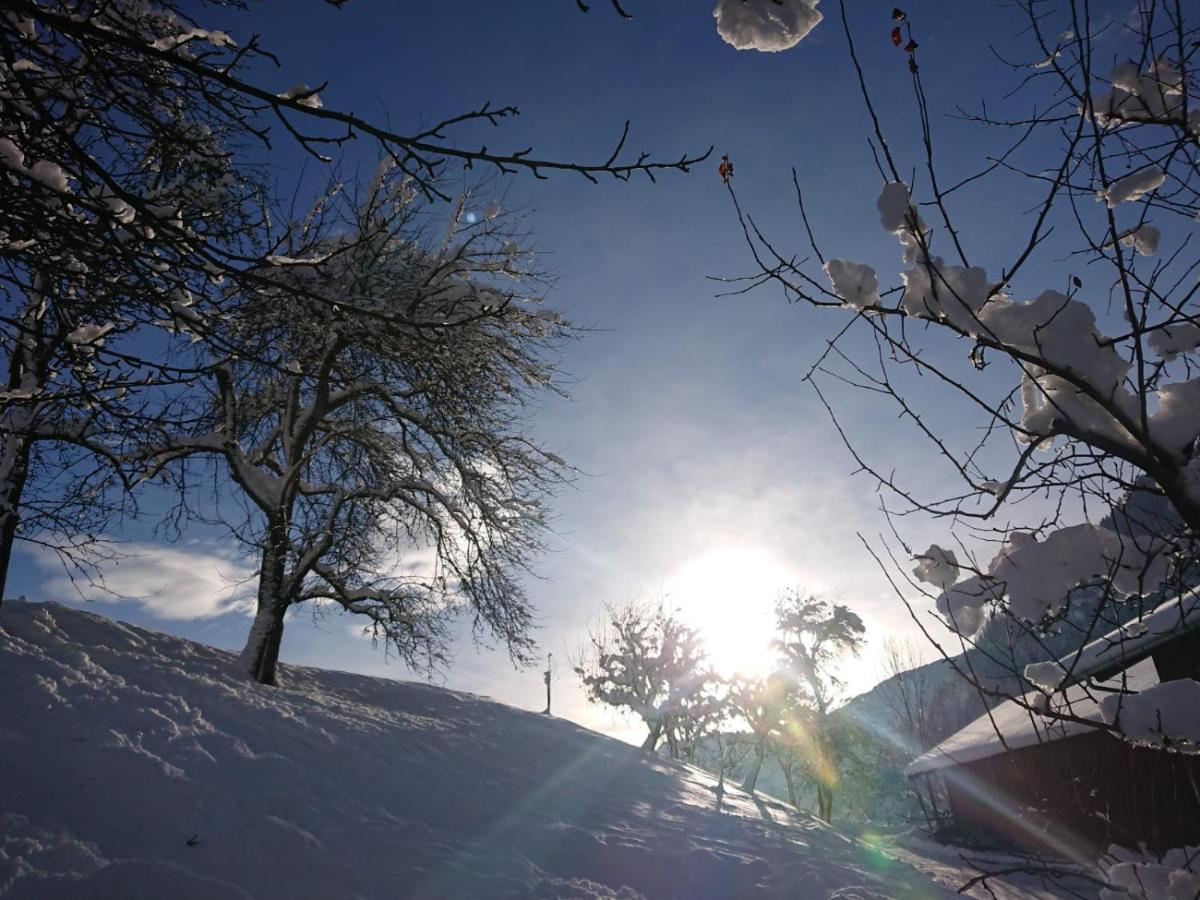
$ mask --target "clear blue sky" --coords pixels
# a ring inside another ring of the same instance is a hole
[[[794,50],[774,55],[737,51],[718,39],[708,0],[628,0],[634,20],[621,21],[602,0],[583,16],[571,0],[396,3],[353,0],[340,10],[312,0],[274,0],[243,13],[198,11],[197,17],[242,39],[258,31],[285,69],[259,74],[270,85],[329,81],[323,101],[407,130],[488,102],[517,105],[523,116],[483,135],[490,148],[534,146],[541,156],[603,160],[627,117],[633,124],[628,148],[670,158],[716,146],[714,157],[691,174],[596,185],[566,174],[541,183],[523,175],[504,181],[510,201],[532,209],[535,240],[557,280],[549,301],[595,332],[568,349],[563,366],[577,378],[572,402],[549,401],[536,420],[536,436],[589,475],[556,502],[558,534],[529,588],[541,616],[540,643],[556,656],[558,712],[619,734],[621,725],[585,705],[566,663],[603,605],[664,592],[727,646],[717,656],[761,659],[769,611],[779,589],[807,585],[852,605],[866,620],[872,650],[845,670],[853,690],[869,688],[880,671],[872,654],[883,636],[913,631],[905,613],[855,536],[883,531],[872,483],[859,476],[803,375],[846,317],[786,304],[775,290],[719,300],[707,276],[744,274],[749,264],[727,195],[714,170],[720,152],[732,154],[740,199],[790,249],[803,250],[803,230],[791,198],[790,167],[799,168],[822,245],[829,254],[871,262],[892,284],[900,267],[895,242],[879,228],[874,204],[880,185],[867,143],[869,123],[858,97],[835,4],[821,3],[827,19]],[[151,546],[110,574],[110,585],[127,593],[162,588],[152,602],[96,600],[98,610],[228,647],[239,647],[249,622],[242,612],[206,615],[226,588],[212,573],[224,545],[198,532],[164,552]],[[987,41],[1007,39],[1019,29],[1014,14],[988,2],[912,2],[931,106],[973,105],[1012,77],[987,54]],[[892,3],[857,0],[849,5],[866,70],[905,171],[922,163],[904,56],[887,41]],[[354,622],[333,615],[314,626],[303,609],[287,626],[284,660],[404,677],[404,668],[350,633]],[[973,262],[995,270],[1018,238],[1002,224],[1020,216],[1037,195],[1017,180],[1003,179],[963,195],[960,212],[975,231]],[[478,652],[464,640],[444,683],[534,709],[543,703],[540,671],[514,672],[503,652]],[[897,425],[893,411],[849,398],[843,412],[872,448],[928,485],[923,444]],[[1000,145],[961,122],[937,119],[948,177],[967,174]],[[12,592],[70,601],[70,591],[45,562],[25,553],[12,579]],[[301,155],[280,135],[270,161],[283,185],[295,179]],[[1064,287],[1062,272],[1037,268],[1017,293]],[[914,521],[906,535],[919,550],[945,534],[944,527]],[[364,142],[346,161],[372,167],[375,150]],[[934,410],[947,430],[966,428],[950,410]],[[132,523],[122,537],[144,541],[148,527]]]

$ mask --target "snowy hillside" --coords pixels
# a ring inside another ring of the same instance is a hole
[[[951,896],[913,871],[771,801],[756,801],[732,791],[719,801],[709,777],[568,723],[430,686],[285,666],[279,688],[264,688],[233,675],[227,653],[64,607],[9,602],[0,613],[0,897],[199,900],[412,897],[679,897],[925,898]]]

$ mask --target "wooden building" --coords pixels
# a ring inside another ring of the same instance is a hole
[[[1111,843],[1157,850],[1200,844],[1200,756],[1133,744],[1089,723],[1101,723],[1100,700],[1116,691],[1138,692],[1164,681],[1200,675],[1200,594],[1190,592],[1161,605],[1139,625],[1115,631],[1059,663],[1069,672],[1068,685],[1047,697],[1038,691],[1003,703],[910,764],[905,773],[962,832],[1068,858],[1092,858]]]

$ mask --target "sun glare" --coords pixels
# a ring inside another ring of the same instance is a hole
[[[666,598],[704,636],[710,660],[721,673],[728,676],[736,672],[751,675],[768,675],[775,667],[775,656],[770,646],[774,622],[774,607],[777,597],[791,582],[786,571],[766,552],[748,548],[720,548],[692,558],[663,583]]]

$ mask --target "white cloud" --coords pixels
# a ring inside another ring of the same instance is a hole
[[[763,52],[776,52],[789,49],[797,44],[824,18],[816,8],[820,0],[719,0],[712,15],[717,19],[717,29],[722,39],[739,50],[757,50]]]
[[[247,599],[253,596],[255,569],[245,562],[201,549],[189,549],[149,543],[119,544],[120,558],[100,564],[102,577],[93,584],[76,577],[74,584],[62,570],[54,554],[48,550],[40,550],[35,560],[41,569],[57,572],[44,582],[43,591],[47,599],[69,602],[75,598],[98,602],[132,601],[154,616],[169,620],[188,620],[208,618],[243,607]]]

